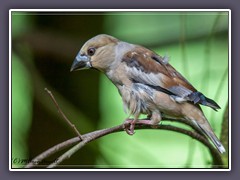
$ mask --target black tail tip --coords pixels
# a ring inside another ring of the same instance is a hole
[[[206,99],[207,105],[216,111],[218,110],[216,109],[221,109],[221,107],[213,100],[206,97]]]
[[[188,96],[190,100],[191,101],[195,104],[200,104],[211,107],[213,109],[216,111],[218,110],[216,109],[221,109],[221,107],[213,100],[209,98],[208,98],[202,94],[203,93],[196,91],[198,92],[194,92],[192,93]]]

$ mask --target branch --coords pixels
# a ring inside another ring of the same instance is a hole
[[[229,148],[228,150],[229,144],[229,135],[228,137],[229,133],[229,104],[227,101],[227,104],[223,117],[221,132],[220,139],[224,147],[226,147],[226,152],[222,157],[224,163],[227,168],[229,165]]]
[[[110,128],[99,130],[82,135],[82,141],[80,142],[79,137],[72,138],[53,147],[44,152],[35,158],[28,164],[24,167],[27,168],[32,168],[37,166],[42,160],[59,151],[67,147],[76,143],[77,142],[79,142],[78,144],[74,146],[69,150],[59,157],[58,159],[48,166],[48,168],[52,168],[57,166],[59,164],[64,160],[69,158],[75,153],[88,143],[101,137],[110,134],[122,131],[125,131],[124,128],[130,124],[122,124],[117,126]],[[204,136],[201,135],[196,132],[169,125],[158,125],[157,127],[153,127],[146,125],[136,124],[135,129],[135,130],[146,129],[156,129],[154,130],[160,129],[173,131],[187,135],[194,139],[198,140],[208,148],[213,158],[213,167],[218,168],[222,166],[222,161],[221,157],[219,153]]]
[[[73,138],[72,138],[56,145],[40,154],[41,155],[36,156],[34,159],[30,160],[30,162],[24,167],[27,168],[31,168],[35,167],[45,159],[50,156],[64,149],[65,148],[66,148],[80,141],[79,137],[78,136]]]
[[[63,112],[59,106],[52,93],[46,88],[45,87],[45,91],[49,94],[55,105],[58,111],[62,116],[63,118],[72,129],[73,127],[74,132],[78,135],[79,139],[82,140],[81,134],[80,133],[75,126],[75,125],[70,122]]]
[[[126,126],[127,127],[131,125],[127,122],[123,124],[110,128],[99,130],[82,135],[79,132],[76,128],[75,125],[70,122],[60,108],[57,102],[51,92],[46,87],[45,89],[52,99],[59,112],[63,117],[67,123],[71,126],[78,136],[74,138],[70,139],[52,147],[39,155],[29,162],[24,168],[31,168],[36,167],[40,163],[46,158],[65,148],[66,148],[78,142],[78,143],[63,154],[52,163],[46,168],[54,168],[64,160],[69,158],[75,153],[83,147],[90,142],[99,138],[106,135],[122,131],[125,131]],[[193,124],[188,121],[184,119],[178,119],[166,117],[163,113],[163,121],[167,120],[170,121],[181,122],[191,127],[196,131],[185,130],[185,129],[169,125],[162,125],[160,124],[156,126],[146,125],[141,124],[141,122],[137,122],[135,126],[135,130],[146,129],[160,129],[173,131],[187,135],[194,139],[198,140],[208,148],[212,156],[213,160],[213,167],[218,168],[222,167],[223,163],[220,155],[218,151],[212,145],[208,140]]]

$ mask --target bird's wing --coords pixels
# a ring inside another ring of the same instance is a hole
[[[215,110],[221,108],[214,101],[206,97],[201,93],[196,90],[185,78],[170,65],[165,57],[158,56],[157,54],[141,46],[137,46],[134,49],[126,53],[122,58],[122,62],[126,65],[128,77],[134,82],[141,83],[147,85],[156,90],[161,91],[170,95],[174,100],[178,102],[187,101],[193,102],[195,104],[200,104],[212,107]]]

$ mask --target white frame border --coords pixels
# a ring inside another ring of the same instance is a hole
[[[231,10],[229,9],[10,9],[9,12],[9,170],[12,171],[67,171],[231,171]],[[229,24],[229,36],[228,59],[229,62],[228,67],[228,79],[229,87],[228,85],[229,101],[229,169],[202,169],[198,168],[188,169],[174,169],[176,168],[170,169],[171,168],[165,169],[113,169],[115,168],[107,169],[24,169],[12,168],[11,158],[12,154],[11,141],[11,118],[12,120],[11,114],[12,108],[11,101],[12,103],[11,84],[11,72],[12,62],[11,64],[12,56],[12,49],[11,24],[12,12],[149,12],[184,12],[182,11],[190,12],[229,12],[229,18],[228,20]]]

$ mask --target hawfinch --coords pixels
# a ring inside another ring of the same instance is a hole
[[[76,57],[71,67],[71,71],[86,69],[96,69],[104,73],[112,82],[118,90],[122,98],[125,110],[127,109],[130,115],[133,115],[134,119],[132,120],[128,119],[130,125],[129,129],[126,130],[128,134],[134,134],[134,123],[141,121],[141,123],[151,125],[157,125],[161,120],[162,115],[177,118],[183,118],[191,122],[210,139],[219,151],[221,153],[225,152],[224,147],[214,133],[202,111],[199,104],[208,106],[215,110],[220,109],[219,105],[214,101],[208,98],[198,91],[178,72],[169,64],[167,57],[163,57],[148,49],[140,45],[136,45],[121,41],[111,36],[102,34],[94,37],[87,41],[82,47]],[[140,114],[144,114],[148,115],[148,120],[138,120]]]

